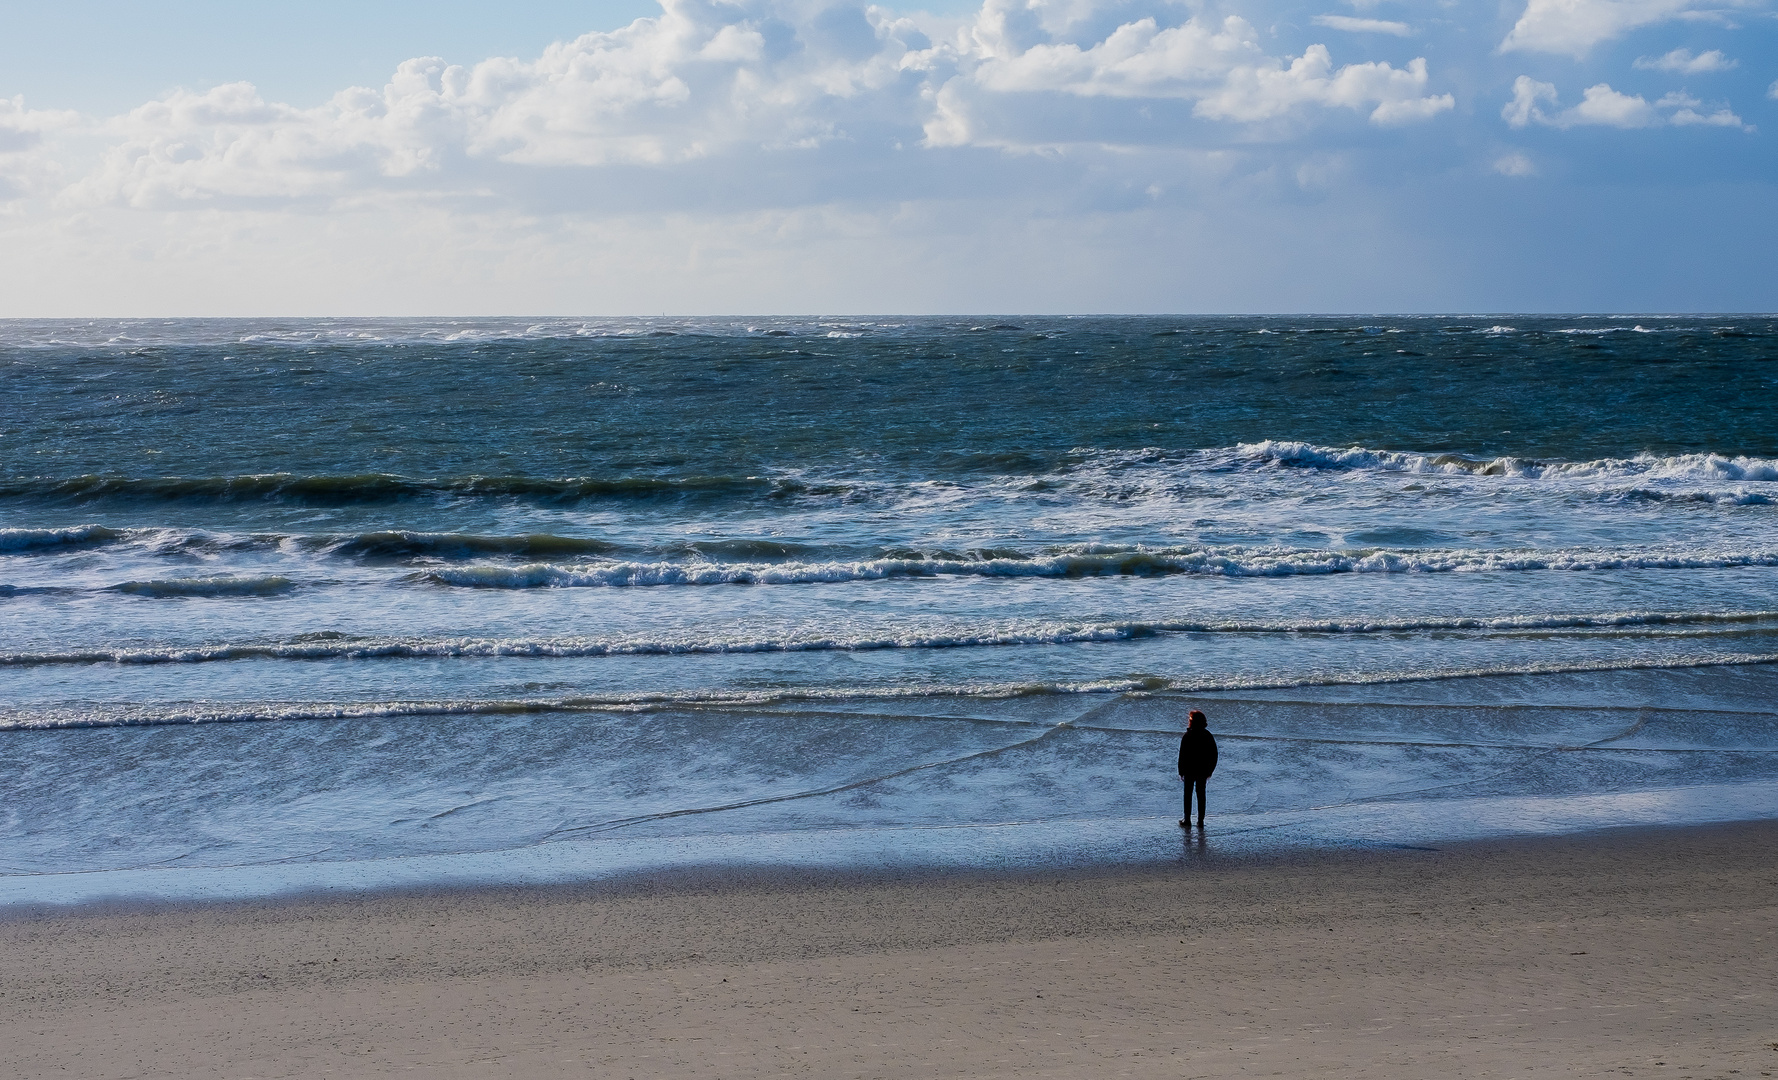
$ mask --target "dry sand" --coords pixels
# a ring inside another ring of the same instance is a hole
[[[708,874],[606,886],[15,914],[0,922],[0,1074],[9,1077],[816,1077],[1575,1076],[1752,1077],[1778,1075],[1778,824],[1769,823],[1232,864],[1190,851],[1180,865],[1118,872],[900,880]]]

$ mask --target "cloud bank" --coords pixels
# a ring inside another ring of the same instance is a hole
[[[1108,32],[1067,5],[988,0],[975,18],[940,39],[880,9],[841,5],[801,11],[764,3],[666,0],[662,15],[552,46],[534,61],[495,58],[464,68],[426,57],[404,62],[382,89],[350,88],[315,109],[266,102],[249,83],[167,94],[97,128],[110,143],[99,166],[68,191],[71,201],[142,208],[336,198],[398,187],[425,187],[476,174],[476,164],[541,168],[664,167],[746,151],[805,151],[840,142],[1013,149],[1166,144],[1183,141],[1176,125],[1131,123],[1129,103],[1185,108],[1188,116],[1227,124],[1314,123],[1317,111],[1344,110],[1384,126],[1425,122],[1454,107],[1453,95],[1431,91],[1426,60],[1340,62],[1319,42],[1294,55],[1269,55],[1254,27],[1239,16],[1179,18],[1168,24],[1151,15],[1116,23]],[[38,132],[69,121],[20,112],[17,130]]]
[[[380,87],[345,87],[317,105],[271,101],[248,81],[170,91],[116,116],[94,117],[0,97],[0,239],[42,258],[33,270],[11,269],[12,296],[46,296],[44,280],[143,280],[128,264],[229,267],[221,253],[278,252],[291,273],[388,282],[410,274],[460,297],[490,275],[581,274],[596,260],[617,291],[644,266],[659,280],[709,280],[733,291],[765,250],[793,252],[774,273],[795,277],[824,258],[918,273],[936,257],[1011,265],[1032,251],[1163,234],[1198,237],[1193,275],[1233,280],[1213,253],[1233,244],[1255,282],[1278,272],[1240,239],[1307,227],[1330,259],[1350,228],[1404,238],[1408,224],[1390,225],[1391,185],[1430,183],[1541,182],[1555,157],[1499,142],[1592,129],[1626,134],[1689,128],[1758,132],[1718,90],[1742,65],[1719,48],[1647,48],[1659,26],[1726,25],[1725,9],[1687,0],[1530,0],[1455,77],[1427,46],[1474,40],[1446,19],[1365,0],[1361,15],[1150,0],[986,0],[967,18],[942,18],[842,0],[664,0],[660,14],[551,45],[533,58],[493,57],[465,66],[426,56],[403,61]],[[265,266],[240,264],[232,272],[191,271],[213,294],[230,289],[228,273],[274,281]],[[1409,282],[1416,271],[1378,249],[1374,272]],[[1290,272],[1331,296],[1340,286],[1302,264]],[[1346,221],[1316,217],[1315,204],[1346,204]],[[1609,60],[1609,43],[1633,37],[1634,53]],[[1696,96],[1679,80],[1708,77],[1713,94]],[[663,243],[680,255],[659,263]]]

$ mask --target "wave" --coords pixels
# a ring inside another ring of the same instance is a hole
[[[0,713],[0,730],[36,730],[283,721],[359,719],[436,716],[501,715],[586,711],[647,711],[676,708],[766,707],[804,701],[889,700],[941,697],[1000,699],[1039,696],[1167,690],[1169,681],[1156,676],[1107,679],[868,689],[829,689],[734,691],[706,690],[627,695],[503,699],[408,700],[330,703],[308,702],[182,703],[159,706],[102,706],[104,713],[78,709]]]
[[[743,691],[720,689],[621,695],[579,695],[548,698],[310,702],[170,703],[162,705],[71,705],[53,709],[0,711],[0,731],[287,721],[314,721],[439,716],[498,715],[601,711],[649,712],[682,709],[764,708],[804,702],[900,701],[941,698],[1005,699],[1066,695],[1115,694],[1207,693],[1345,686],[1379,686],[1502,676],[1648,670],[1669,670],[1778,664],[1778,653],[1724,654],[1701,657],[1654,658],[1626,661],[1533,664],[1437,670],[1404,670],[1288,678],[1171,678],[1147,675],[1072,681],[993,682],[876,688],[780,688]]]
[[[345,537],[325,536],[308,540],[308,544],[325,548],[329,554],[360,559],[405,559],[421,557],[462,558],[495,554],[534,557],[606,554],[620,549],[620,545],[598,539],[545,534],[493,535],[390,530],[353,534]]]
[[[104,544],[122,538],[126,533],[95,524],[52,529],[0,528],[0,552],[17,552]]]
[[[570,566],[537,563],[518,566],[486,565],[431,569],[420,575],[424,580],[455,587],[513,589],[546,588],[814,584],[930,577],[1051,578],[1190,575],[1234,577],[1277,577],[1344,574],[1454,573],[1652,569],[1713,569],[1778,565],[1778,551],[1720,552],[1481,551],[1450,549],[1412,550],[1339,550],[1231,547],[1216,549],[1089,550],[1044,556],[965,559],[939,558],[886,558],[812,563],[622,562],[602,565]]]
[[[89,524],[75,528],[35,530],[0,530],[0,553],[53,554],[57,551],[99,544],[130,545],[150,555],[183,557],[245,551],[272,552],[294,549],[318,552],[322,556],[371,562],[417,560],[451,561],[498,556],[537,559],[583,556],[605,556],[628,551],[670,558],[715,559],[783,559],[820,554],[821,548],[783,540],[756,538],[698,541],[674,540],[653,544],[621,543],[599,538],[542,533],[506,535],[412,530],[377,530],[355,533],[286,534],[276,533],[235,534],[165,528],[109,528]]]
[[[776,637],[730,637],[412,638],[369,638],[326,632],[278,642],[227,643],[179,647],[95,648],[60,651],[0,653],[0,666],[16,667],[108,663],[131,665],[189,664],[246,660],[324,661],[329,660],[468,658],[589,658],[626,656],[944,649],[1118,642],[1146,639],[1162,634],[1345,635],[1445,632],[1512,633],[1573,630],[1618,630],[1667,627],[1778,628],[1778,611],[1680,612],[1633,611],[1582,615],[1326,620],[1192,620],[1079,623],[1043,622],[966,630]]]
[[[295,588],[297,584],[288,578],[278,575],[230,576],[132,581],[110,586],[111,591],[147,597],[191,597],[266,596],[285,592]]]
[[[1556,334],[1593,336],[1617,333],[1640,333],[1644,334],[1686,332],[1696,332],[1698,328],[1691,326],[1678,326],[1646,327],[1638,323],[1630,326],[1614,326],[1594,328],[1562,328],[1549,331]]]
[[[1606,458],[1579,462],[1549,461],[1511,457],[1477,458],[1458,455],[1319,446],[1301,442],[1270,440],[1233,447],[1234,459],[1259,464],[1332,470],[1509,477],[1526,479],[1648,479],[1708,482],[1778,482],[1778,459],[1712,454],[1655,455],[1641,454],[1627,458]]]
[[[61,478],[13,478],[0,480],[0,498],[81,501],[108,499],[151,501],[271,501],[329,505],[427,498],[512,498],[538,502],[572,503],[591,500],[708,497],[774,497],[821,490],[793,479],[752,476],[691,475],[678,477],[550,478],[475,475],[456,477],[414,478],[391,474],[314,475],[277,473],[203,477],[138,477],[89,475]]]
[[[276,551],[289,545],[304,547],[334,547],[354,537],[289,535],[276,533],[233,533],[159,526],[119,527],[84,525],[76,527],[34,530],[22,529],[0,530],[0,555],[47,557],[102,546],[113,550],[128,549],[132,554],[184,559],[228,553]],[[585,553],[600,553],[598,549],[588,548]]]
[[[599,319],[315,319],[293,320],[195,319],[152,320],[28,320],[0,328],[0,346],[17,348],[106,347],[125,350],[174,346],[232,345],[307,348],[318,346],[475,345],[508,342],[537,342],[677,336],[716,337],[765,335],[772,327],[902,329],[906,323],[781,319],[766,325],[758,320],[621,318]]]
[[[15,553],[41,555],[93,543],[130,544],[149,555],[187,558],[193,553],[309,550],[325,558],[416,564],[405,579],[459,588],[502,589],[816,584],[927,578],[1049,578],[1201,576],[1266,578],[1320,575],[1718,569],[1778,566],[1778,549],[1640,548],[1502,549],[1367,546],[1359,547],[1062,545],[1026,551],[1011,547],[923,550],[901,547],[875,548],[853,558],[821,557],[853,554],[857,550],[761,538],[633,544],[547,533],[504,535],[394,530],[343,534],[220,534],[163,529],[118,529],[86,526],[57,530],[12,530]],[[296,581],[282,574],[246,573],[130,580],[106,587],[120,593],[173,596],[270,594],[296,588]],[[1348,542],[1416,543],[1414,529],[1350,534]],[[627,551],[644,557],[618,558]]]
[[[1752,504],[1771,502],[1771,491],[1723,490],[1722,485],[1778,483],[1778,459],[1717,454],[1651,454],[1577,461],[1327,446],[1298,441],[1270,440],[1204,449],[1075,449],[1063,454],[940,451],[932,475],[818,475],[802,470],[780,470],[759,475],[724,474],[552,477],[474,475],[419,477],[382,473],[312,475],[284,473],[191,477],[80,476],[0,478],[0,498],[80,503],[104,500],[292,503],[300,505],[343,505],[411,500],[504,499],[548,505],[602,501],[691,500],[754,502],[799,498],[887,501],[931,499],[940,488],[947,499],[1024,498],[1042,491],[1103,497],[1108,480],[1127,498],[1129,478],[1154,470],[1163,491],[1193,479],[1221,485],[1229,474],[1274,474],[1283,470],[1440,476],[1562,482],[1567,488],[1625,484],[1644,496]],[[0,534],[0,552],[8,541],[29,547],[37,536],[79,530],[9,530]],[[1685,491],[1700,484],[1709,491]]]
[[[1634,503],[1694,503],[1710,505],[1745,506],[1765,506],[1778,502],[1778,491],[1773,492],[1740,490],[1712,490],[1670,491],[1640,487],[1634,487],[1603,493],[1607,500]]]
[[[370,639],[312,640],[265,644],[235,644],[159,649],[95,649],[40,653],[0,653],[0,666],[31,666],[109,662],[134,665],[179,664],[258,659],[296,660],[454,658],[586,658],[653,655],[732,654],[817,651],[870,651],[890,649],[950,648],[1115,641],[1154,635],[1158,629],[1138,624],[1105,625],[926,635],[774,638],[550,639]]]
[[[0,598],[10,598],[18,596],[37,595],[65,595],[79,590],[55,586],[17,586],[9,584],[0,584]]]

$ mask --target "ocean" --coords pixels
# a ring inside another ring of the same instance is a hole
[[[686,866],[1027,867],[1191,858],[1299,846],[1422,846],[1481,837],[1778,816],[1778,317],[1520,316],[0,321],[0,904],[587,878]],[[1223,749],[1206,832],[1181,834],[1173,755],[1190,707],[1204,708]]]

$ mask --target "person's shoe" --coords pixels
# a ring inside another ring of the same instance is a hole
[[[1197,827],[1201,829],[1204,827],[1204,821],[1201,817],[1197,823]]]
[[[1178,823],[1179,827],[1189,829],[1190,825],[1189,821],[1185,819],[1181,819]]]

